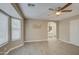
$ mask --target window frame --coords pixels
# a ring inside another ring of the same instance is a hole
[[[0,47],[1,47],[9,43],[9,16],[4,13],[5,12],[0,11],[0,13],[1,13],[6,16],[8,17],[8,22],[7,20],[8,24],[8,29],[7,27],[8,31],[8,41],[1,44],[0,43]]]
[[[12,42],[12,19],[20,20],[21,23],[20,26],[21,24],[20,28],[21,26],[20,33],[21,31],[20,35],[20,39],[18,40],[21,40],[22,36],[22,21],[20,19],[14,18],[11,17],[10,20],[10,30],[11,34],[10,32],[11,38],[10,42],[11,40]]]
[[[1,44],[0,47],[2,47],[10,42],[12,42],[12,31],[11,27],[12,29],[11,25],[12,27],[11,20],[13,18],[21,21],[21,38],[23,41],[24,43],[24,36],[23,38],[24,32],[24,31],[23,27],[24,29],[23,24],[24,24],[23,19],[22,19],[8,15],[6,12],[1,9],[0,8],[0,12],[7,16],[8,16],[8,42]]]

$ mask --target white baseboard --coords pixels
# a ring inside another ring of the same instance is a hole
[[[49,40],[33,40],[29,41],[23,41],[26,42],[38,42],[47,41]]]
[[[59,41],[65,42],[71,44],[69,41],[61,40]]]
[[[21,44],[17,46],[10,49],[6,52],[4,52],[4,55],[6,55],[11,51],[24,45],[25,44]],[[23,41],[26,42],[38,42],[45,41],[49,41],[47,40],[34,40],[32,41]]]
[[[61,41],[72,45],[77,46],[79,47],[79,45],[73,44],[73,43],[68,41],[60,40]]]
[[[6,52],[3,54],[6,55],[11,51],[24,45],[25,44],[21,44],[17,46],[10,49]]]
[[[1,47],[5,45],[9,43],[8,42],[4,42],[6,43],[0,44],[0,48]]]

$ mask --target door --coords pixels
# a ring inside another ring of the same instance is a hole
[[[74,44],[79,46],[79,20],[72,20],[70,23],[70,41]]]

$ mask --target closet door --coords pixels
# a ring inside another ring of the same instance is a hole
[[[79,20],[72,20],[70,23],[70,41],[74,44],[79,46]]]
[[[4,14],[0,12],[0,45],[2,45],[8,42],[8,16],[7,16]]]

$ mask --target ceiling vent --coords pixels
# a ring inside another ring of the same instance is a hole
[[[34,7],[36,5],[34,4],[28,3],[29,8],[30,7]]]

